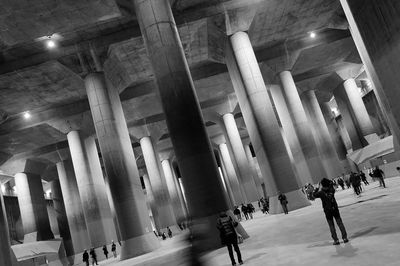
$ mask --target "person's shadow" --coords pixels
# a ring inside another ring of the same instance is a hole
[[[357,255],[358,248],[354,248],[350,242],[347,243],[343,245],[345,246],[340,245],[336,245],[335,247],[336,249],[336,253],[338,254],[333,254],[332,257],[349,257],[347,258],[353,257]]]

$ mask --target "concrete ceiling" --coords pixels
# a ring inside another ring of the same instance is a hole
[[[94,67],[88,50],[89,44],[99,54],[111,84],[120,91],[126,118],[133,141],[140,136],[135,136],[136,128],[159,122],[162,149],[168,149],[170,145],[159,98],[156,92],[152,72],[130,1],[124,0],[111,1],[101,0],[74,1],[70,0],[15,1],[1,0],[0,16],[0,113],[4,121],[0,125],[0,164],[11,157],[47,158],[56,148],[66,148],[65,129],[90,124],[89,108],[83,83],[83,76]],[[250,26],[249,35],[254,46],[258,60],[269,65],[284,55],[281,46],[285,43],[291,50],[300,50],[291,70],[300,90],[313,89],[326,90],[325,85],[340,73],[361,63],[348,30],[344,29],[346,22],[338,0],[176,0],[171,2],[202,109],[219,111],[232,98],[233,88],[224,61],[225,34],[224,15],[227,11],[255,6],[257,11]],[[219,126],[206,120],[210,136],[221,134]],[[53,50],[46,49],[45,44],[48,35],[57,41],[58,47]],[[23,119],[22,113],[29,110],[33,116],[30,120]],[[310,39],[308,34],[311,30],[317,33],[316,39]]]

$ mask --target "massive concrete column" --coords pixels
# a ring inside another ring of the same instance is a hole
[[[311,126],[312,131],[316,141],[318,150],[325,170],[329,178],[333,178],[342,174],[344,170],[340,162],[336,152],[326,124],[314,90],[310,90],[303,93],[301,97]]]
[[[398,100],[400,96],[400,92],[397,88],[400,82],[399,67],[399,60],[400,48],[398,44],[399,33],[398,29],[400,24],[399,16],[400,12],[399,2],[394,0],[390,1],[374,1],[352,0],[340,0],[342,6],[350,27],[352,36],[364,65],[367,73],[370,78],[380,106],[383,110],[394,138],[395,149],[398,150],[399,146],[400,132],[399,126],[400,120],[400,107]]]
[[[289,156],[297,171],[297,179],[300,185],[302,186],[307,183],[313,183],[312,176],[302,149],[294,126],[291,119],[289,110],[280,85],[272,84],[268,86],[268,88],[271,94],[272,100],[278,114],[279,120],[282,126],[282,131],[285,139],[288,146],[287,148]]]
[[[106,192],[106,190],[100,163],[96,146],[95,139],[92,137],[83,138],[79,131],[70,131],[67,135],[69,145],[79,191],[90,241],[92,246],[99,247],[111,242],[111,240],[116,239],[116,233]]]
[[[152,232],[152,229],[147,209],[145,196],[142,191],[142,188],[134,154],[133,152],[130,138],[118,91],[112,88],[107,88],[105,78],[103,73],[91,73],[85,79],[85,85],[98,139],[103,161],[109,182],[111,192],[122,240],[121,259],[127,259],[153,250],[159,247],[159,243]]]
[[[193,246],[195,254],[198,250],[203,250],[220,245],[219,240],[214,236],[218,234],[216,227],[216,217],[219,212],[227,210],[228,205],[223,194],[224,190],[219,175],[214,155],[207,134],[187,62],[168,0],[134,0],[136,13],[146,48],[152,67],[166,119],[169,132],[179,167],[183,177],[183,182],[190,215],[194,221],[192,231],[194,238]]]
[[[360,149],[368,145],[368,142],[365,140],[357,126],[356,122],[353,118],[352,113],[346,100],[347,98],[345,91],[342,85],[334,90],[334,97],[341,115],[343,124],[349,136],[353,152],[354,151]]]
[[[151,211],[153,218],[153,220],[155,216],[158,216],[158,209],[155,203],[155,199],[154,196],[150,182],[148,174],[144,174],[142,177],[145,185],[146,197],[147,204]],[[158,230],[161,228],[155,228]]]
[[[256,186],[258,193],[258,198],[261,198],[263,195],[262,187],[261,185],[262,183],[257,173],[256,167],[256,163],[251,151],[250,145],[249,144],[245,144],[244,147],[246,154],[247,159],[249,163],[250,170],[251,170],[254,182],[256,185]]]
[[[282,90],[291,117],[292,123],[299,141],[302,150],[313,181],[317,184],[322,178],[327,177],[324,167],[321,167],[322,163],[318,151],[308,120],[297,89],[290,71],[282,71],[279,75],[282,86]]]
[[[74,255],[73,243],[71,237],[67,216],[64,203],[64,198],[61,189],[60,185],[60,181],[58,179],[51,181],[51,190],[54,207],[56,214],[57,222],[61,238],[63,239],[64,247],[66,252],[67,258]]]
[[[226,131],[227,137],[232,149],[233,157],[232,159],[236,162],[238,170],[238,178],[239,176],[241,186],[242,186],[248,202],[254,202],[258,200],[258,194],[255,182],[253,176],[241,139],[240,134],[238,130],[234,116],[232,113],[227,113],[222,116],[222,120],[223,120]]]
[[[32,173],[17,173],[15,176],[15,181],[18,194],[18,202],[20,209],[22,222],[24,230],[24,243],[53,239],[55,237],[51,231],[46,201],[44,195],[41,177],[40,175]]]
[[[341,86],[343,91],[340,95],[344,97],[347,104],[350,109],[351,115],[356,125],[357,130],[358,130],[360,135],[366,139],[368,143],[372,143],[380,139],[379,138],[376,133],[365,106],[358,88],[354,79],[346,79]]]
[[[155,150],[152,141],[150,137],[144,137],[140,139],[140,144],[142,149],[143,155],[153,194],[156,206],[158,211],[154,218],[157,229],[163,229],[177,224],[174,215],[171,204],[171,201],[166,180],[162,170],[159,166],[160,166],[158,155]]]
[[[270,199],[270,209],[272,213],[282,212],[278,199],[278,190],[286,194],[290,203],[289,208],[294,209],[303,207],[310,204],[301,191],[295,176],[295,171],[292,165],[284,143],[276,117],[256,58],[247,33],[243,32],[237,32],[230,37],[230,46],[227,47],[227,65],[249,134],[252,143],[257,157]]]
[[[72,162],[71,160],[64,160],[56,164],[61,189],[64,201],[65,211],[67,216],[69,228],[75,254],[82,252],[90,246],[89,236],[85,220],[82,204],[80,198],[78,187]]]
[[[227,176],[229,186],[232,192],[232,198],[233,204],[237,206],[248,201],[245,193],[240,186],[232,161],[230,157],[227,145],[228,144],[222,143],[219,146],[219,148],[221,155],[222,162],[225,168]]]
[[[170,162],[168,159],[164,159],[161,163],[162,165],[163,171],[165,178],[166,183],[173,207],[173,211],[177,220],[178,224],[185,220],[185,211],[182,204],[181,203],[178,192],[177,187],[180,184],[177,184],[178,180],[174,177],[171,166]]]
[[[12,265],[12,257],[11,252],[12,254],[11,247],[10,249],[11,244],[9,236],[9,229],[7,221],[7,216],[4,204],[4,201],[2,192],[0,189],[0,266],[8,266]]]

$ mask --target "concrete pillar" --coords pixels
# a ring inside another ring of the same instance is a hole
[[[300,185],[302,186],[307,183],[313,183],[313,180],[311,178],[311,174],[298,138],[294,125],[290,116],[290,113],[280,85],[273,84],[268,86],[268,88],[271,94],[274,105],[276,109],[282,129],[282,133],[288,150],[289,156],[297,171],[297,179]]]
[[[232,153],[234,158],[230,158],[236,162],[238,173],[238,177],[240,181],[240,185],[243,186],[244,194],[245,192],[247,202],[254,202],[258,200],[258,193],[252,172],[241,139],[240,134],[237,127],[235,119],[233,114],[227,113],[222,116],[222,117],[226,131],[227,138],[232,149]]]
[[[352,112],[348,105],[348,101],[345,90],[343,85],[341,85],[335,89],[333,93],[341,115],[343,124],[347,132],[350,139],[351,145],[353,151],[360,149],[368,145],[368,142],[365,140],[357,126],[356,122],[353,118]]]
[[[172,209],[170,196],[168,192],[168,188],[163,171],[159,166],[160,166],[158,154],[156,152],[150,137],[144,137],[140,139],[140,143],[142,150],[144,159],[152,190],[156,206],[158,211],[154,218],[157,229],[163,229],[177,224],[175,219],[174,214]]]
[[[166,183],[171,200],[172,205],[173,207],[173,211],[177,220],[178,224],[185,220],[185,211],[180,201],[179,195],[178,193],[177,186],[179,186],[178,181],[174,176],[172,170],[170,162],[167,158],[161,162]]]
[[[89,236],[85,220],[82,204],[80,198],[78,187],[72,162],[71,160],[64,160],[56,164],[61,189],[64,201],[65,210],[67,217],[73,246],[75,254],[81,253],[90,246]]]
[[[219,145],[219,148],[221,155],[222,162],[226,170],[227,176],[227,180],[230,188],[232,192],[232,197],[233,205],[237,206],[243,203],[246,203],[247,201],[244,190],[240,186],[232,161],[230,157],[227,145],[223,143]]]
[[[158,216],[158,209],[155,203],[155,200],[154,196],[150,182],[148,174],[144,174],[142,177],[145,185],[146,197],[147,204],[149,207],[151,211],[152,217],[153,215],[153,221],[155,216]],[[156,228],[157,230],[157,231],[161,228]],[[156,225],[154,226],[156,227]]]
[[[249,144],[245,145],[244,144],[244,148],[246,153],[247,161],[248,159],[250,169],[252,173],[253,179],[257,189],[258,193],[258,198],[259,198],[263,197],[263,193],[261,183],[262,183],[257,173],[256,167],[255,163],[256,163],[254,158],[252,155],[251,149]]]
[[[116,233],[106,192],[106,190],[100,163],[96,146],[95,139],[91,137],[82,138],[80,131],[70,131],[67,136],[79,191],[85,219],[89,235],[91,246],[95,247],[99,247],[111,242],[111,240],[116,239]]]
[[[32,173],[17,173],[15,176],[15,181],[18,194],[18,202],[21,214],[21,218],[24,230],[24,243],[53,239],[55,237],[51,231],[46,201],[44,195],[41,177],[40,175]]]
[[[344,170],[340,162],[336,152],[327,126],[322,112],[320,107],[314,90],[310,90],[303,93],[301,98],[310,122],[311,128],[316,141],[318,150],[325,170],[329,178],[340,176]]]
[[[400,19],[399,21],[400,8],[397,1],[374,1],[352,0],[340,0],[343,9],[351,30],[352,37],[365,67],[367,73],[371,80],[372,85],[380,106],[384,111],[385,118],[388,122],[394,138],[394,144],[396,152],[399,148],[400,130],[399,128],[400,118],[400,106],[397,101],[400,97],[400,92],[397,88],[400,82],[399,67],[399,60],[400,48],[398,44],[399,31]]]
[[[219,166],[221,170],[220,174],[224,184],[224,190],[227,197],[228,204],[230,209],[233,209],[235,205],[234,200],[234,198],[231,186],[230,185],[229,180],[226,169],[222,160],[221,152],[218,149],[218,155],[220,159],[220,164]]]
[[[6,210],[5,209],[3,195],[1,189],[0,191],[0,266],[8,266],[12,265],[12,257],[11,253],[12,253],[10,246],[11,245],[9,235],[9,230],[8,226]]]
[[[58,179],[51,181],[51,190],[54,207],[56,214],[57,222],[60,234],[60,236],[63,240],[64,246],[66,253],[67,257],[73,256],[75,254],[74,252],[73,243],[71,237],[67,216],[64,203],[64,198],[61,189],[60,185],[60,181]]]
[[[193,223],[192,229],[193,237],[193,254],[205,249],[214,248],[220,245],[219,240],[215,237],[218,233],[216,227],[216,217],[220,212],[228,210],[228,205],[224,196],[223,186],[218,173],[216,162],[204,124],[202,115],[185,55],[179,36],[170,5],[169,0],[134,0],[135,10],[155,78],[166,119],[169,132],[181,173],[189,210]]]
[[[301,208],[310,204],[301,191],[295,175],[295,170],[292,165],[284,143],[276,117],[256,58],[247,33],[243,32],[238,32],[230,36],[230,44],[227,48],[227,55],[226,59],[229,72],[249,134],[252,143],[257,157],[270,199],[270,207],[271,213],[275,213],[282,212],[278,199],[278,190],[286,194],[290,203],[288,208],[292,209]]]
[[[360,136],[362,136],[369,143],[376,142],[379,138],[376,133],[365,106],[358,88],[354,79],[347,79],[341,86],[342,90],[341,95],[345,100],[347,104],[350,109],[352,119],[353,119]]]
[[[279,75],[282,86],[282,91],[288,107],[293,126],[297,136],[311,175],[311,178],[314,183],[318,183],[322,178],[327,177],[325,170],[321,165],[322,164],[314,138],[303,106],[297,89],[290,71],[282,71]],[[289,139],[292,136],[288,136]]]
[[[161,246],[153,233],[151,224],[147,209],[145,196],[142,191],[142,188],[134,154],[133,152],[130,138],[118,91],[112,88],[107,88],[105,78],[103,73],[91,73],[85,79],[85,85],[103,161],[109,183],[121,235],[122,244],[121,251],[121,259],[126,259],[149,252]]]
[[[109,181],[107,177],[104,177],[104,181],[106,186],[106,190],[108,201],[110,205],[110,208],[114,223],[115,228],[116,230],[118,242],[121,242],[121,234],[115,210],[115,207],[113,202],[110,188],[109,183]]]

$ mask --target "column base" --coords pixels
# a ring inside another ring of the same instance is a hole
[[[312,205],[311,204],[306,197],[303,192],[299,189],[300,190],[297,190],[285,193],[286,196],[288,201],[288,210],[291,211],[302,208],[308,206]],[[278,199],[278,195],[274,196],[269,198],[270,211],[268,212],[271,214],[278,214],[283,213],[283,210],[279,200]]]
[[[365,140],[369,143],[367,144],[371,144],[380,140],[379,136],[375,133],[371,134],[364,136]]]
[[[155,250],[161,246],[158,240],[152,231],[143,235],[137,237],[131,238],[127,240],[123,240],[121,244],[121,251],[120,260],[124,260],[138,256],[152,251]]]

